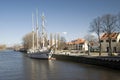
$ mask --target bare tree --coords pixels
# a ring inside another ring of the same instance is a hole
[[[117,15],[117,22],[118,32],[120,32],[120,11]]]
[[[0,45],[0,50],[6,49],[6,45],[5,44],[1,44],[3,45]]]
[[[60,37],[59,47],[60,49],[64,49],[66,46],[66,41],[65,37]]]
[[[101,28],[102,30],[101,25],[101,19],[102,18],[98,17],[96,18],[91,22],[90,27],[90,32],[95,32],[97,34],[99,45],[99,57],[101,54],[101,44],[100,35],[102,31]]]
[[[23,40],[23,45],[25,49],[29,49],[32,48],[32,40],[33,42],[32,37],[33,36],[32,33],[29,33],[25,35],[22,40]],[[34,42],[35,40],[34,44],[36,48],[36,43],[37,45],[36,40],[36,34],[34,34],[35,38],[34,36]]]
[[[28,49],[32,47],[32,35],[33,34],[30,33],[26,34],[23,38],[23,45],[25,49]]]
[[[87,35],[84,37],[86,41],[87,39],[88,49],[88,55],[90,55],[90,47],[91,47],[90,43],[96,41],[96,40],[95,36],[88,34],[90,35]]]
[[[61,34],[57,33],[57,39],[58,51],[60,48],[60,35]]]
[[[110,34],[112,34],[112,33],[117,31],[117,25],[116,27],[117,19],[115,15],[107,14],[108,15],[103,15],[102,18],[102,31],[108,34],[108,38],[109,46],[109,51],[108,55],[112,55],[112,51],[111,42],[111,38]]]
[[[53,44],[53,35],[54,34],[50,33],[50,37],[49,44],[51,47]]]

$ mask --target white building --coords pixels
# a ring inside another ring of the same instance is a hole
[[[70,42],[67,43],[68,47],[68,49],[73,50],[79,50],[84,51],[88,51],[88,46],[86,40],[82,39],[77,39],[75,40],[74,40]]]
[[[101,37],[101,43],[102,47],[101,45],[102,49],[100,49],[104,52],[108,52],[109,50],[108,36],[112,37],[111,38],[111,43],[112,51],[115,52],[120,52],[120,33],[113,33],[109,35],[106,33],[104,33]]]

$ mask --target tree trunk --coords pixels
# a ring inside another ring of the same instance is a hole
[[[100,48],[99,52],[99,56],[101,56],[101,42],[99,43],[100,45],[99,50]]]
[[[99,56],[101,56],[101,43],[100,36],[98,36],[99,38],[99,46],[100,44],[99,49]]]
[[[90,55],[90,43],[88,43],[88,55]]]
[[[111,56],[112,56],[112,49],[111,42],[111,38],[109,38],[109,51],[108,55]]]

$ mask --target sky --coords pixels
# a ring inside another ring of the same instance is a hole
[[[120,12],[120,0],[0,0],[0,44],[5,44],[9,46],[16,44],[21,44],[22,42],[22,38],[28,33],[32,31],[32,13],[36,14],[36,8],[38,8],[39,16],[39,27],[41,27],[41,18],[42,12],[44,12],[46,23],[46,29],[48,33],[60,33],[60,35],[65,37],[67,41],[69,41],[78,38],[84,38],[85,35],[90,34],[89,30],[90,22],[92,22],[93,19],[99,16],[101,16],[107,14],[118,14],[116,13]]]

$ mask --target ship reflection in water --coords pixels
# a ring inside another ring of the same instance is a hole
[[[52,60],[48,60],[32,59],[19,52],[9,51],[0,51],[0,80],[119,80],[120,78],[120,72],[116,70],[113,70],[101,67],[89,65],[77,63],[65,61]]]

